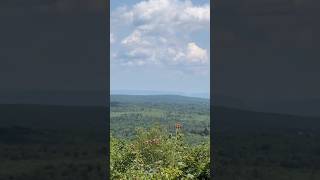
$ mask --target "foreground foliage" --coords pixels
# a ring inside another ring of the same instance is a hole
[[[110,151],[111,179],[164,179],[168,180],[173,179],[210,179],[210,158],[209,142],[208,142],[193,146],[186,143],[182,133],[178,132],[174,135],[170,134],[166,131],[158,127],[154,127],[147,130],[145,129],[138,129],[133,139],[119,139],[112,136],[110,144],[111,149]]]

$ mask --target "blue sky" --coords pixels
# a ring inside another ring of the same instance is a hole
[[[110,41],[111,51],[110,55],[111,63],[111,91],[116,90],[144,90],[191,93],[209,93],[210,89],[210,28],[210,0],[111,0]]]

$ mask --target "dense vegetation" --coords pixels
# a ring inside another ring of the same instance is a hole
[[[154,96],[124,96],[119,95],[115,96],[111,96],[111,111],[110,128],[111,132],[115,137],[124,138],[130,138],[135,134],[135,129],[140,127],[149,128],[157,124],[166,128],[170,133],[174,133],[175,128],[174,127],[178,121],[182,124],[184,133],[188,142],[193,143],[197,143],[208,140],[210,131],[210,118],[209,99],[204,99],[170,95]]]
[[[215,107],[212,118],[215,132],[213,155],[214,153],[215,175],[216,179],[227,180],[267,180],[271,179],[284,180],[315,180],[320,179],[320,146],[319,142],[320,138],[320,123],[319,118],[297,116],[257,112],[247,111],[221,107]],[[174,124],[178,121],[183,124],[183,132],[187,144],[196,145],[209,140],[209,107],[206,101],[193,101],[187,98],[183,101],[178,98],[159,97],[155,100],[156,96],[150,97],[133,96],[135,97],[113,97],[111,108],[111,127],[115,140],[128,144],[134,143],[136,134],[134,129],[137,127],[153,127],[155,122],[166,128],[169,132],[174,134]]]
[[[128,179],[132,178],[141,179],[210,179],[210,148],[209,138],[210,122],[209,99],[191,98],[179,96],[171,96],[111,96],[111,130],[112,136],[110,145],[111,151],[110,157],[111,163],[111,173],[112,179]],[[182,127],[177,129],[175,126],[177,122],[181,123]]]
[[[183,135],[178,131],[176,135],[172,135],[160,128],[152,128],[148,130],[139,129],[136,136],[131,140],[119,139],[112,137],[111,140],[111,150],[110,159],[111,179],[169,179],[210,179],[210,159],[209,142],[203,143],[199,145],[192,146],[189,144],[185,143]]]
[[[136,175],[148,179],[166,174],[176,179],[183,178],[195,179],[207,175],[208,169],[209,136],[210,124],[208,100],[171,96],[143,96],[126,97],[116,96],[111,99],[111,162],[110,170],[115,179],[125,179],[129,176]],[[70,107],[27,105],[0,105],[0,112],[0,179],[25,180],[67,179],[86,180],[102,179],[106,172],[105,162],[107,146],[105,141],[107,121],[103,121],[106,109],[102,107]],[[215,178],[221,180],[267,180],[271,179],[282,180],[320,180],[320,118],[304,117],[246,111],[221,107],[215,107],[212,119],[215,131],[213,148],[214,159],[210,161],[216,165]],[[180,137],[176,139],[174,126],[179,121],[182,125]],[[143,143],[154,139],[161,139],[148,144]],[[206,154],[202,158],[198,161],[199,154]]]

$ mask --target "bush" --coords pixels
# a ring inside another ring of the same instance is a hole
[[[178,132],[174,135],[169,134],[166,130],[157,127],[149,129],[138,129],[134,138],[130,140],[126,139],[119,139],[111,136],[110,148],[110,159],[111,179],[189,179],[210,179],[210,158],[209,141],[200,145],[190,145],[185,142],[183,134]]]

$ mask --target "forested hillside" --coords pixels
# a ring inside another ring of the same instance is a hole
[[[174,132],[174,127],[176,123],[181,123],[183,127],[182,129],[186,136],[189,142],[199,142],[199,140],[208,138],[210,130],[210,118],[209,101],[208,99],[194,98],[181,96],[171,95],[138,96],[132,95],[111,95],[111,117],[110,122],[111,132],[113,135],[122,137],[129,138],[134,134],[136,128],[142,127],[146,128],[156,125],[162,126],[170,132]]]
[[[112,136],[110,145],[111,149],[110,159],[111,165],[111,175],[113,179],[129,179],[133,177],[139,179],[210,179],[210,119],[209,100],[205,99],[171,95],[154,95],[150,96],[120,95],[111,95],[111,108],[110,131]]]

